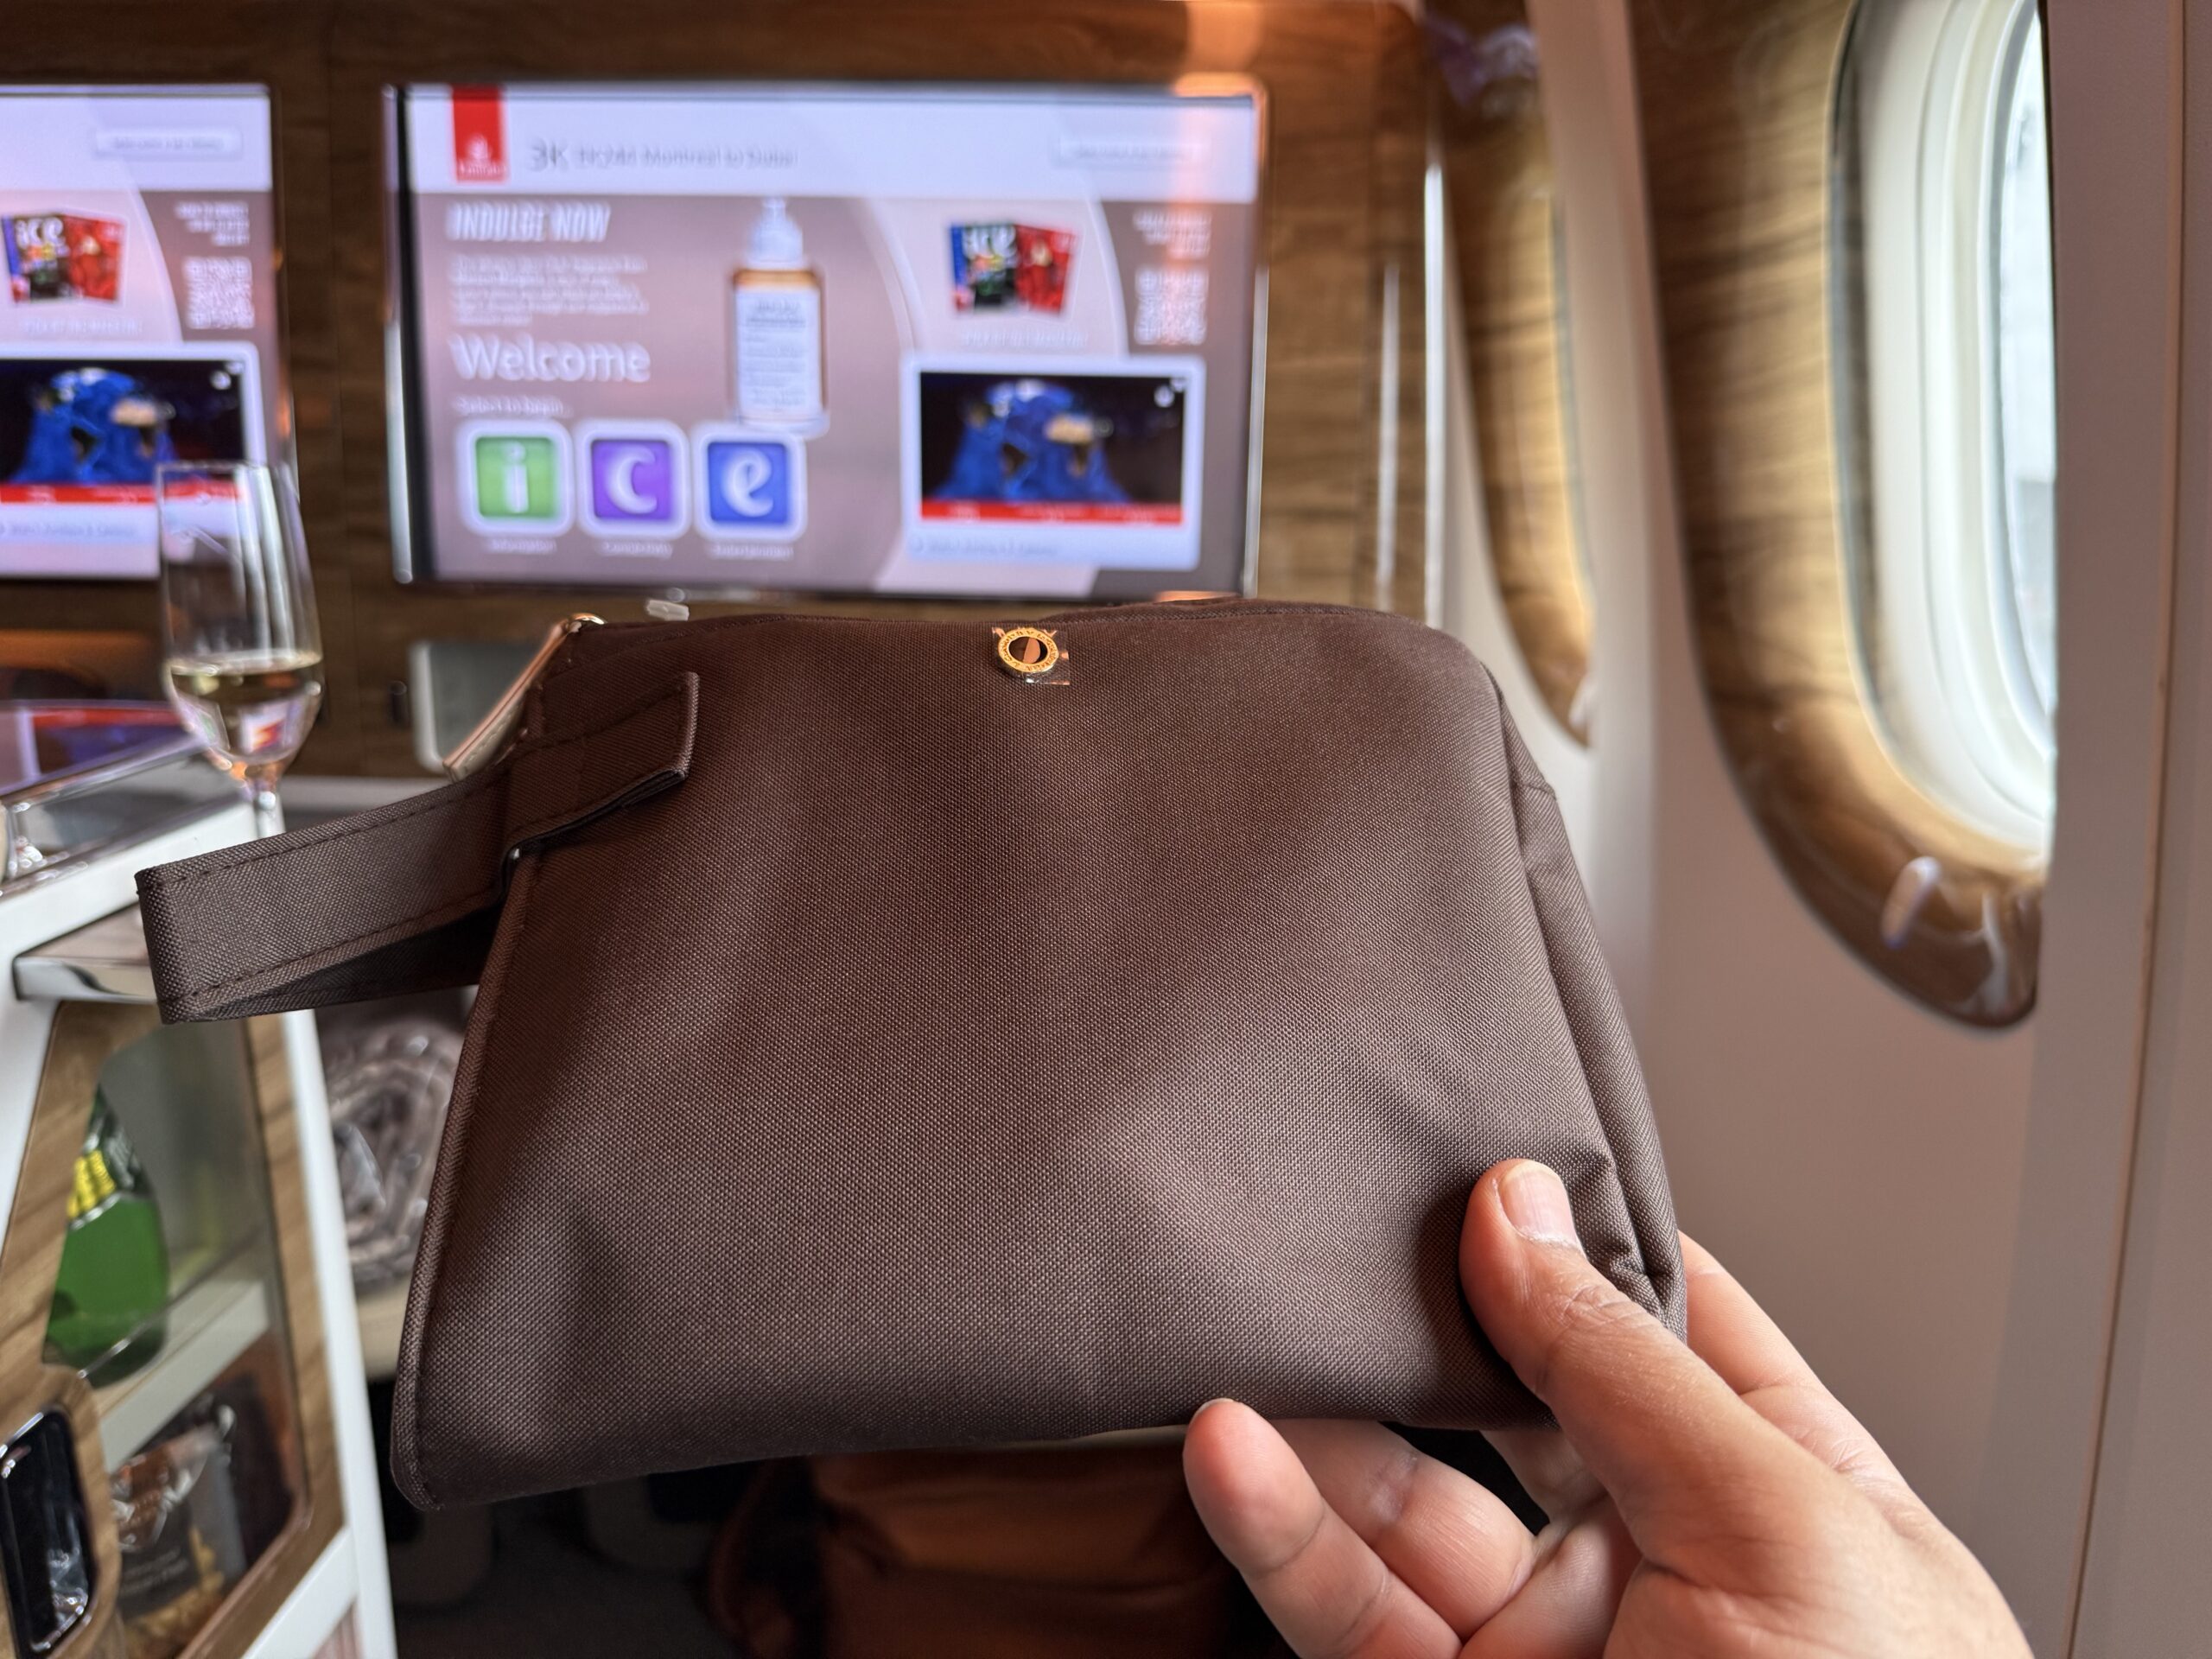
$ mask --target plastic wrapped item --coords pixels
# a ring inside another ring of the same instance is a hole
[[[265,1391],[270,1382],[264,1366],[248,1358],[161,1428],[147,1446],[116,1469],[110,1484],[120,1551],[118,1599],[129,1659],[169,1659],[189,1646],[239,1582],[280,1535],[292,1512],[291,1487]]]
[[[169,1263],[159,1208],[145,1173],[105,1096],[96,1091],[93,1109],[73,1171],[67,1225],[46,1334],[51,1349],[69,1366],[87,1367],[120,1349],[102,1369],[106,1381],[136,1370],[158,1351],[165,1335],[162,1314],[170,1288]]]
[[[211,1406],[185,1414],[164,1434],[117,1470],[111,1484],[122,1560],[118,1597],[130,1659],[164,1659],[181,1651],[215,1613],[230,1586],[242,1576],[247,1564],[232,1484],[228,1438],[234,1419],[226,1409]]]
[[[404,1279],[411,1268],[427,1204],[429,1185],[461,1052],[460,1033],[433,1020],[411,1017],[330,1034],[324,1044],[326,1079],[353,1276],[357,1287],[365,1292]]]

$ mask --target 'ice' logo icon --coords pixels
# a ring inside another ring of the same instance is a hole
[[[734,429],[709,429],[700,434],[701,508],[704,531],[710,535],[784,541],[793,539],[804,530],[806,511],[803,448],[794,441],[779,436],[757,435]]]

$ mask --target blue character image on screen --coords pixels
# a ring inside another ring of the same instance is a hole
[[[1048,381],[1027,378],[1000,383],[964,410],[965,429],[945,481],[931,493],[931,499],[969,502],[1122,504],[1131,499],[1108,467],[1103,444],[1114,430],[1112,422],[1087,410],[1070,389]]]
[[[167,429],[168,406],[131,375],[92,366],[62,371],[33,394],[34,414],[22,462],[10,481],[21,484],[144,484],[152,482],[156,467],[176,459]]]

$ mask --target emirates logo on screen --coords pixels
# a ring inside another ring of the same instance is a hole
[[[454,176],[458,182],[497,184],[507,181],[508,175],[501,94],[497,87],[455,87],[451,94]]]

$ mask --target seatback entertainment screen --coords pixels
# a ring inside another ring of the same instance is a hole
[[[454,582],[1109,599],[1244,586],[1254,399],[1262,111],[1249,87],[1114,91],[754,86],[648,88],[411,86],[395,92],[404,442],[394,450],[401,576]]]
[[[155,476],[162,462],[264,459],[280,420],[270,106],[260,88],[126,90],[0,89],[0,576],[144,578],[156,575]]]

